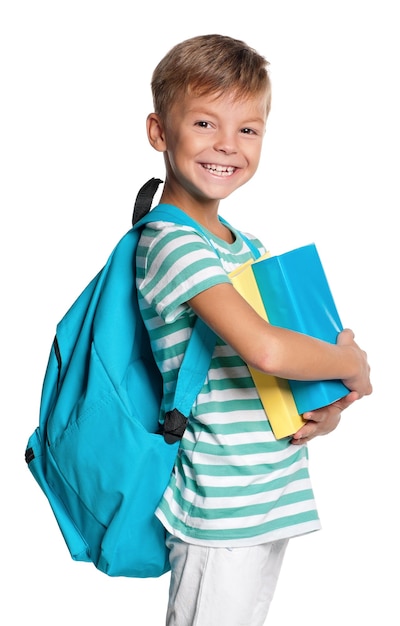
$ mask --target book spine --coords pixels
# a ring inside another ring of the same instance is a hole
[[[275,437],[279,439],[292,435],[300,429],[304,422],[298,412],[290,386],[287,380],[274,377],[249,367],[249,370],[254,382],[259,396]],[[237,291],[245,298],[262,318],[268,321],[267,314],[249,263],[230,274],[232,282]]]
[[[276,440],[292,435],[300,429],[305,423],[298,411],[291,388],[287,380],[268,375],[264,373],[249,367],[249,369],[257,389],[260,399],[269,421]]]

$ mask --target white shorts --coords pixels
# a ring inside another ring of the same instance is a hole
[[[171,576],[169,600],[166,623],[167,626],[262,626],[265,621],[276,586],[288,540],[286,539],[250,547],[232,548],[219,548],[200,546],[186,543],[168,534],[167,544],[170,549]]]

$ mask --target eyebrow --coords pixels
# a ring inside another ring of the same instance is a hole
[[[189,114],[197,115],[201,117],[203,116],[208,117],[218,117],[218,114],[217,114],[211,110],[206,109],[202,109],[192,108],[193,109],[188,109],[187,112]],[[267,121],[260,117],[257,117],[253,119],[249,119],[242,123],[244,124],[244,125],[256,123],[260,123],[264,125]]]

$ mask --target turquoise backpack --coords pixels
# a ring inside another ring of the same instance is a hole
[[[30,470],[49,502],[73,560],[91,562],[101,571],[111,576],[157,577],[170,570],[164,528],[153,514],[169,480],[183,432],[194,401],[204,382],[215,343],[215,335],[201,320],[197,321],[180,370],[174,405],[167,409],[164,433],[159,432],[159,412],[162,394],[161,376],[155,364],[146,330],[138,307],[135,282],[136,268],[136,249],[142,225],[154,219],[200,227],[178,208],[160,204],[149,213],[155,191],[162,181],[152,178],[139,192],[135,205],[132,227],[116,246],[104,267],[88,285],[58,324],[44,379],[40,407],[39,425],[29,439],[25,456]]]

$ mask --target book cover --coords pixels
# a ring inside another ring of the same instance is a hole
[[[287,380],[268,375],[249,367],[250,372],[275,436],[278,439],[294,434],[304,423],[297,409],[291,389]],[[234,287],[248,301],[261,317],[268,321],[266,311],[253,273],[252,266],[253,261],[249,261],[229,274]],[[269,252],[258,260],[261,261],[269,257]]]
[[[283,254],[261,259],[251,265],[252,270],[268,319],[271,324],[297,331],[336,344],[337,335],[343,328],[316,246],[311,244]],[[348,394],[349,391],[340,380],[316,381],[296,381],[290,380],[289,383],[299,414],[325,406]]]

